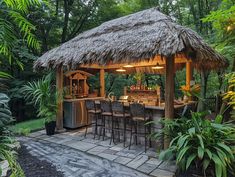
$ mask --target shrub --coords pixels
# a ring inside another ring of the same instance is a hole
[[[227,177],[228,168],[231,171],[235,170],[232,167],[234,161],[234,157],[235,129],[233,124],[229,123],[222,123],[222,115],[217,116],[214,122],[209,120],[205,119],[206,113],[192,113],[192,117],[190,119],[184,118],[172,120],[166,119],[162,121],[164,128],[160,134],[156,134],[153,136],[158,137],[164,135],[171,139],[171,141],[168,149],[165,150],[160,153],[160,158],[163,160],[170,160],[175,159],[178,167],[181,172],[186,172],[189,168],[193,168],[198,170],[205,175],[207,174],[214,175],[217,177]]]

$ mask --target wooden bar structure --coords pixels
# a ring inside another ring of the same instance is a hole
[[[195,32],[177,24],[168,16],[158,11],[157,7],[146,10],[106,22],[95,28],[86,32],[82,33],[75,38],[45,53],[35,62],[34,67],[35,71],[41,68],[56,68],[56,81],[57,89],[62,95],[63,89],[63,68],[77,69],[92,73],[100,73],[100,98],[105,98],[105,72],[112,72],[127,65],[132,65],[133,69],[125,69],[130,73],[138,73],[165,74],[165,106],[154,106],[149,108],[153,110],[158,110],[162,111],[159,115],[170,119],[174,118],[174,77],[176,70],[180,69],[186,65],[186,86],[188,90],[191,84],[193,69],[194,68],[200,71],[207,70],[214,70],[228,67],[228,61],[203,41],[201,37]],[[57,124],[57,130],[63,129],[63,105],[61,101],[58,103]],[[152,70],[153,66],[160,66],[165,68],[158,70]],[[72,92],[72,81],[70,84],[70,92]],[[156,111],[153,113],[158,117],[158,112]],[[165,141],[165,148],[168,144],[168,141]],[[73,100],[76,101],[85,101],[83,100]],[[81,103],[80,107],[84,106]]]

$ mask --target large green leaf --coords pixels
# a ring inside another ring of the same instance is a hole
[[[187,152],[191,147],[192,146],[187,146],[179,150],[179,153],[176,160],[177,162],[178,163],[179,163]]]
[[[198,155],[199,159],[203,159],[204,155],[204,150],[200,145],[198,148]]]
[[[186,171],[188,169],[192,162],[197,156],[196,154],[192,154],[187,158],[186,167]]]

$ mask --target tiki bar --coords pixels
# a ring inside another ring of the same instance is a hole
[[[145,138],[153,131],[158,131],[162,125],[157,123],[153,126],[145,123],[153,120],[157,121],[164,117],[168,119],[172,119],[188,109],[195,111],[198,102],[189,96],[181,100],[175,98],[174,78],[177,70],[186,69],[186,80],[185,88],[189,90],[195,83],[193,80],[193,70],[201,71],[206,70],[218,70],[227,66],[227,61],[206,43],[202,39],[197,33],[188,28],[181,26],[176,23],[169,17],[158,11],[157,7],[143,11],[106,22],[97,27],[82,33],[69,41],[49,51],[43,55],[35,62],[34,66],[35,70],[48,69],[56,70],[56,85],[58,90],[64,96],[63,101],[60,101],[56,120],[58,133],[66,128],[74,129],[77,128],[85,128],[85,137],[91,126],[94,137],[109,137],[111,142],[118,136],[124,143],[124,147],[127,138],[130,143],[139,138],[145,147],[152,144]],[[153,88],[148,87],[137,80],[136,84],[128,85],[121,90],[123,94],[119,97],[106,92],[105,87],[105,77],[106,73],[125,74],[125,75],[139,73],[143,74],[162,75],[165,77],[164,89],[165,93],[161,93],[161,88],[157,86]],[[99,90],[90,90],[89,78],[97,73],[99,77]],[[161,147],[164,143],[159,142]]]

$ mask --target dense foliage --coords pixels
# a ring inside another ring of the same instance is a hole
[[[16,160],[16,153],[13,148],[16,144],[15,140],[12,137],[8,129],[7,130],[7,126],[12,120],[13,122],[13,116],[12,118],[11,112],[8,106],[9,99],[8,96],[2,93],[0,93],[0,161],[5,160],[7,161],[11,170],[11,177],[24,177],[24,173],[21,169],[19,165]],[[2,174],[2,170],[0,167],[0,175]]]
[[[225,103],[223,103],[227,105],[227,107],[226,107],[220,111],[223,112],[227,111],[225,110],[230,108],[232,111],[230,112],[231,116],[231,118],[235,119],[235,73],[234,72],[227,74],[226,77],[228,81],[228,85],[227,92],[223,94],[223,99]]]
[[[215,121],[213,121],[206,119],[207,113],[192,113],[192,117],[187,118],[183,117],[179,119],[171,120],[163,120],[164,128],[160,134],[155,135],[156,137],[160,135],[161,136],[163,135],[171,139],[172,139],[170,143],[169,148],[164,151],[160,152],[160,158],[164,160],[171,160],[176,159],[176,163],[180,170],[184,172],[190,169],[192,173],[192,171],[196,169],[196,172],[201,172],[201,174],[206,176],[210,175],[218,177],[227,177],[228,170],[229,172],[234,174],[234,169],[233,164],[235,161],[234,147],[235,137],[235,128],[234,124],[228,123],[222,123],[223,119],[221,115],[216,117]]]

